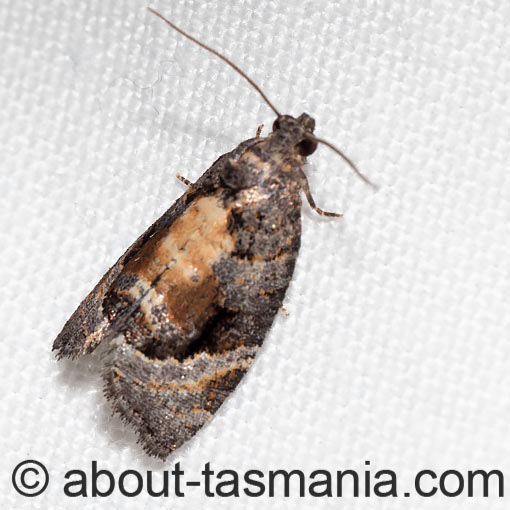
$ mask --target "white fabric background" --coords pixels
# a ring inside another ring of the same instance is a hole
[[[208,427],[164,463],[148,459],[136,442],[134,433],[113,417],[102,395],[96,357],[57,364],[50,350],[52,341],[80,301],[129,244],[185,190],[174,176],[176,172],[194,180],[220,155],[254,134],[258,123],[270,128],[274,115],[241,78],[215,58],[185,40],[145,10],[146,1],[50,0],[44,2],[0,0],[0,251],[0,354],[2,388],[0,394],[0,508],[33,509],[88,508],[212,508],[507,509],[507,499],[366,499],[258,498],[206,499],[199,489],[189,490],[183,499],[155,500],[148,497],[69,500],[62,495],[63,475],[69,468],[90,470],[91,459],[118,474],[128,468],[161,470],[179,461],[192,479],[209,460],[216,469],[363,469],[367,459],[374,469],[395,469],[401,474],[399,492],[412,487],[413,474],[420,469],[503,469],[510,478],[510,202],[509,3],[499,1],[286,1],[265,0],[156,2],[152,4],[175,22],[227,54],[253,77],[282,111],[297,115],[306,110],[317,120],[317,134],[340,145],[381,188],[375,193],[354,177],[338,157],[322,147],[311,157],[310,181],[318,206],[346,213],[342,221],[319,218],[304,205],[302,251],[285,304],[291,316],[279,316],[253,369]],[[25,500],[11,489],[12,467],[27,457],[44,461],[50,472],[50,485],[43,496]]]

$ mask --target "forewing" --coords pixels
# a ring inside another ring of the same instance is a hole
[[[252,139],[244,142],[231,152],[224,154],[215,161],[196,183],[192,184],[186,193],[181,197],[152,225],[134,242],[104,276],[88,296],[83,300],[78,308],[69,319],[62,330],[53,343],[53,350],[57,352],[57,358],[69,357],[73,358],[93,351],[107,335],[110,324],[108,319],[103,312],[103,302],[104,298],[117,278],[122,272],[125,265],[156,232],[169,226],[182,212],[186,208],[186,204],[199,194],[206,194],[218,187],[220,180],[227,162],[232,158],[234,159],[258,139]]]
[[[225,259],[215,267],[217,277],[221,280],[226,292],[225,301],[226,308],[219,308],[204,329],[202,335],[193,342],[181,356],[162,359],[146,355],[129,342],[121,337],[112,342],[111,358],[104,373],[105,394],[112,402],[114,410],[126,421],[134,426],[139,436],[139,440],[148,454],[164,458],[189,439],[207,423],[244,376],[260,348],[278,310],[292,272],[293,263],[274,261],[255,271],[251,263],[242,260]],[[236,305],[242,304],[242,311],[228,306],[229,301]],[[239,283],[250,279],[250,285]]]
[[[148,358],[128,344],[121,341],[114,347],[111,360],[104,374],[105,386],[105,393],[112,401],[114,410],[126,421],[134,425],[139,435],[139,440],[148,454],[164,459],[173,451],[189,439],[210,420],[220,406],[237,385],[251,364],[259,346],[240,346],[227,352],[213,353],[202,352],[182,361],[172,358],[162,361]]]
[[[73,358],[93,351],[105,337],[109,330],[110,322],[103,312],[103,302],[104,298],[117,278],[121,274],[126,263],[137,254],[141,248],[156,232],[167,227],[183,212],[187,203],[200,194],[204,195],[218,187],[220,178],[227,162],[232,158],[234,159],[257,139],[242,142],[234,151],[222,155],[202,176],[196,183],[192,184],[185,194],[181,197],[151,226],[136,240],[110,269],[91,292],[82,302],[66,323],[63,329],[53,343],[53,350],[57,351],[56,358],[69,357]]]
[[[109,320],[103,313],[103,301],[112,284],[121,273],[125,265],[155,233],[171,224],[174,218],[178,216],[184,207],[186,195],[184,195],[169,209],[133,243],[112,267],[108,271],[96,286],[82,302],[66,323],[64,327],[53,343],[53,350],[57,351],[57,358],[68,357],[75,357],[93,351],[105,336],[109,327]]]

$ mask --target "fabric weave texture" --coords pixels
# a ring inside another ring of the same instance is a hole
[[[307,171],[317,206],[344,213],[343,219],[320,218],[304,202],[302,248],[285,304],[290,316],[279,315],[252,370],[208,426],[164,463],[146,457],[131,430],[114,417],[102,394],[99,354],[57,364],[51,352],[52,341],[81,300],[135,238],[185,191],[176,174],[195,180],[220,156],[254,134],[259,123],[270,129],[275,116],[240,76],[149,14],[143,1],[58,0],[13,2],[0,0],[0,256],[0,358],[2,381],[0,396],[0,508],[23,509],[173,508],[300,509],[344,508],[361,509],[507,509],[506,498],[434,498],[300,497],[296,488],[288,499],[278,489],[276,497],[207,498],[199,488],[189,488],[184,498],[155,499],[144,494],[130,499],[117,492],[107,498],[66,498],[62,491],[66,471],[78,468],[90,473],[91,460],[118,475],[127,469],[162,471],[180,462],[189,479],[197,478],[206,461],[215,469],[247,469],[358,470],[394,469],[399,475],[398,494],[413,490],[413,476],[421,469],[447,470],[500,469],[510,477],[510,313],[510,179],[508,168],[510,149],[510,37],[510,7],[502,1],[283,1],[267,0],[154,2],[151,6],[232,59],[256,81],[281,111],[296,116],[305,111],[316,119],[316,134],[340,146],[378,186],[376,193],[362,183],[333,152],[321,146],[311,158]],[[40,497],[24,498],[12,489],[11,471],[23,459],[39,459],[51,473],[48,489]]]

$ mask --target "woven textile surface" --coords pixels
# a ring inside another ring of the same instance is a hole
[[[2,290],[0,312],[0,508],[5,509],[199,508],[274,509],[481,509],[509,508],[492,483],[489,498],[447,497],[420,498],[414,491],[414,477],[421,469],[469,471],[498,469],[510,476],[510,177],[510,65],[510,4],[499,1],[334,1],[318,0],[160,1],[151,5],[188,31],[228,55],[258,83],[282,112],[297,115],[305,111],[316,119],[316,134],[339,145],[378,186],[377,192],[366,186],[328,147],[319,147],[306,169],[318,207],[345,213],[342,219],[318,217],[304,202],[301,254],[284,304],[290,315],[279,314],[252,369],[209,425],[164,463],[146,457],[134,433],[115,416],[102,395],[99,354],[57,363],[50,344],[81,300],[130,243],[186,190],[176,173],[195,181],[217,157],[254,135],[259,124],[268,132],[275,116],[248,84],[225,64],[183,38],[146,10],[145,1],[0,0],[0,286]],[[240,498],[206,497],[202,487],[187,487],[184,497],[155,498],[144,493],[130,499],[117,491],[103,498],[88,498],[64,496],[65,472],[78,468],[90,474],[92,461],[118,476],[128,468],[157,474],[179,462],[188,479],[198,479],[206,461],[214,470],[233,469],[240,473]],[[366,497],[364,485],[356,499],[346,483],[344,497],[313,497],[307,490],[302,498],[294,480],[287,498],[279,482],[274,496],[247,497],[241,476],[248,469],[268,470],[357,470],[362,478],[388,468],[398,473],[397,498]],[[51,479],[44,494],[28,499],[15,492],[10,477],[15,466],[24,459],[36,459],[46,465]],[[447,486],[453,491],[458,483],[451,477]]]

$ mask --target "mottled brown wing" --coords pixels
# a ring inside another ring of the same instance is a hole
[[[202,176],[197,182],[190,187],[186,193],[182,196],[150,227],[135,241],[109,270],[91,292],[82,302],[66,323],[64,327],[53,343],[53,349],[58,359],[65,357],[74,358],[93,351],[107,335],[110,326],[110,322],[103,312],[104,297],[123,270],[126,263],[137,254],[142,247],[154,234],[170,225],[182,212],[185,208],[187,203],[200,193],[205,193],[216,186],[227,161],[236,157],[256,140],[246,140],[234,150],[221,156]]]
[[[64,327],[53,343],[53,350],[57,352],[57,358],[68,357],[74,358],[93,351],[105,336],[109,326],[109,320],[104,316],[102,307],[104,297],[113,283],[122,271],[125,264],[155,232],[169,224],[178,213],[182,205],[182,197],[135,241],[119,259],[107,272],[96,286],[82,302],[66,323]]]
[[[279,309],[293,272],[299,241],[300,223],[298,215],[288,226],[292,233],[289,246],[292,253],[284,253],[264,262],[237,256],[221,260],[214,268],[216,277],[221,283],[224,294],[224,303],[211,318],[200,336],[180,356],[163,359],[142,352],[122,336],[112,342],[111,358],[104,372],[105,394],[123,420],[133,425],[146,452],[163,459],[189,439],[208,422],[241,380],[253,361]]]
[[[59,356],[75,356],[92,351],[104,339],[110,341],[110,355],[103,374],[106,395],[124,420],[134,425],[145,449],[149,454],[164,458],[195,434],[213,415],[238,384],[251,364],[265,337],[282,302],[293,272],[300,241],[300,200],[298,184],[273,181],[255,194],[237,187],[228,179],[233,172],[228,162],[235,161],[234,173],[253,175],[264,171],[269,163],[261,160],[257,152],[247,150],[258,142],[245,141],[233,151],[223,156],[151,227],[130,247],[73,314],[54,344]],[[273,161],[277,173],[281,163]]]
[[[212,354],[201,352],[180,362],[173,357],[165,361],[150,359],[125,342],[120,342],[113,350],[111,361],[104,374],[106,396],[111,399],[114,410],[126,421],[134,426],[138,433],[140,441],[148,454],[164,459],[173,451],[189,439],[209,421],[217,410],[238,384],[250,366],[258,350],[258,346],[240,346],[228,352]]]

